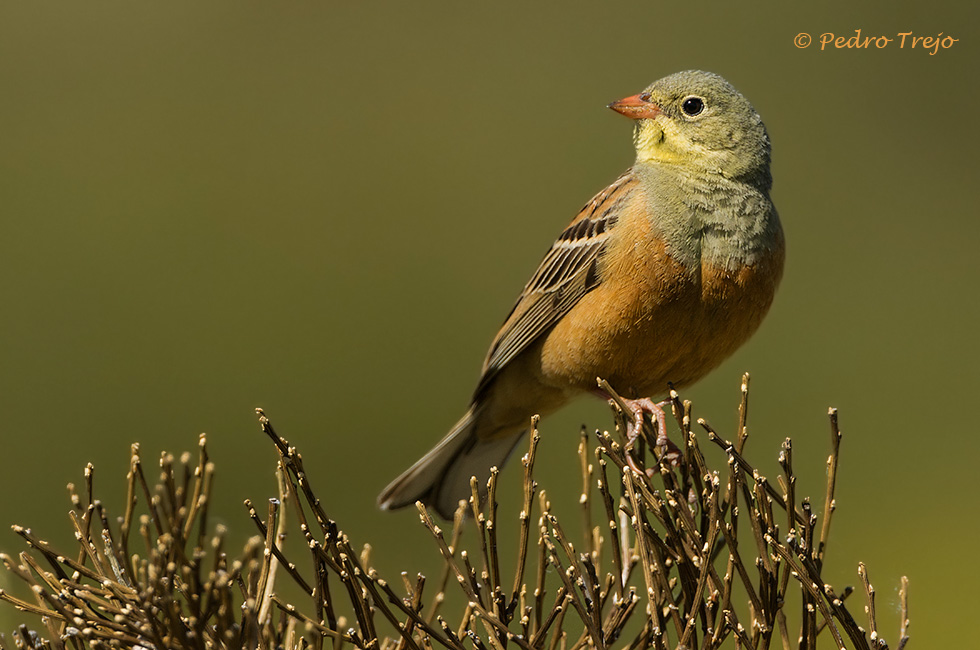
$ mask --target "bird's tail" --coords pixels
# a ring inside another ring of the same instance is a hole
[[[386,487],[378,497],[378,506],[384,510],[401,508],[420,500],[437,511],[445,519],[452,519],[460,500],[468,499],[471,495],[470,476],[477,476],[481,501],[486,497],[487,485],[491,467],[502,465],[522,437],[524,430],[496,432],[490,439],[482,440],[477,437],[475,427],[479,414],[472,407],[437,445]]]

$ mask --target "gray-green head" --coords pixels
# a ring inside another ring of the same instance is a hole
[[[612,103],[609,107],[635,120],[634,142],[637,153],[637,164],[674,164],[684,166],[695,172],[715,173],[733,179],[743,180],[766,190],[770,187],[770,140],[761,118],[749,102],[722,77],[708,72],[693,70],[672,74],[657,81],[638,94]]]

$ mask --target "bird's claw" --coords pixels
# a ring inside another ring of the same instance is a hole
[[[643,434],[644,415],[649,413],[656,422],[657,436],[653,446],[660,451],[660,458],[666,458],[671,465],[678,465],[681,457],[680,450],[667,437],[665,407],[670,404],[670,399],[657,403],[649,397],[634,399],[621,399],[628,410],[627,414],[626,450],[629,451]],[[626,458],[628,463],[635,471],[646,474],[636,463],[631,454],[627,453]]]

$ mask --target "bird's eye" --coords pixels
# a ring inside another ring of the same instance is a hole
[[[682,101],[682,109],[685,114],[692,117],[698,115],[703,111],[705,106],[702,98],[695,96],[689,96]]]

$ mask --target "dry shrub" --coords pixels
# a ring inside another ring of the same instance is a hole
[[[690,405],[672,392],[670,404],[685,445],[666,457],[655,450],[649,421],[640,440],[624,440],[625,421],[612,389],[616,429],[580,438],[582,545],[577,549],[532,477],[538,438],[536,418],[524,459],[523,504],[519,519],[519,549],[511,577],[505,576],[498,550],[497,473],[491,474],[488,504],[462,503],[450,530],[444,532],[420,503],[419,512],[446,565],[432,588],[423,576],[410,581],[404,573],[394,586],[375,572],[366,545],[357,549],[322,509],[298,451],[278,435],[260,410],[260,425],[278,449],[279,493],[264,518],[246,501],[258,533],[237,557],[226,553],[223,528],[209,526],[208,513],[214,468],[201,435],[198,458],[162,456],[159,482],[148,483],[137,444],[133,446],[125,513],[114,522],[93,494],[90,465],[83,496],[72,490],[71,520],[79,546],[69,554],[56,551],[26,528],[14,527],[33,551],[0,556],[7,569],[30,586],[34,602],[0,591],[0,599],[42,619],[39,633],[22,626],[12,635],[18,648],[315,648],[379,650],[507,650],[641,649],[816,648],[818,640],[840,648],[888,648],[877,629],[873,591],[863,564],[859,568],[867,626],[860,628],[845,603],[851,589],[838,593],[820,577],[830,532],[841,435],[834,410],[830,411],[831,449],[821,518],[815,514],[808,499],[797,499],[791,441],[785,440],[780,456],[782,472],[775,487],[742,455],[747,436],[748,376],[743,379],[738,429],[734,442],[723,439],[702,419],[692,426]],[[284,553],[282,539],[296,527],[310,552],[306,576]],[[450,625],[444,596],[452,581],[463,591],[466,604]],[[292,580],[309,598],[287,604],[276,593],[276,580]],[[704,443],[722,448],[728,466],[710,468],[701,449]],[[903,577],[900,649],[907,643],[907,583]],[[471,539],[469,552],[460,548],[464,532]],[[149,514],[136,515],[139,501]]]

